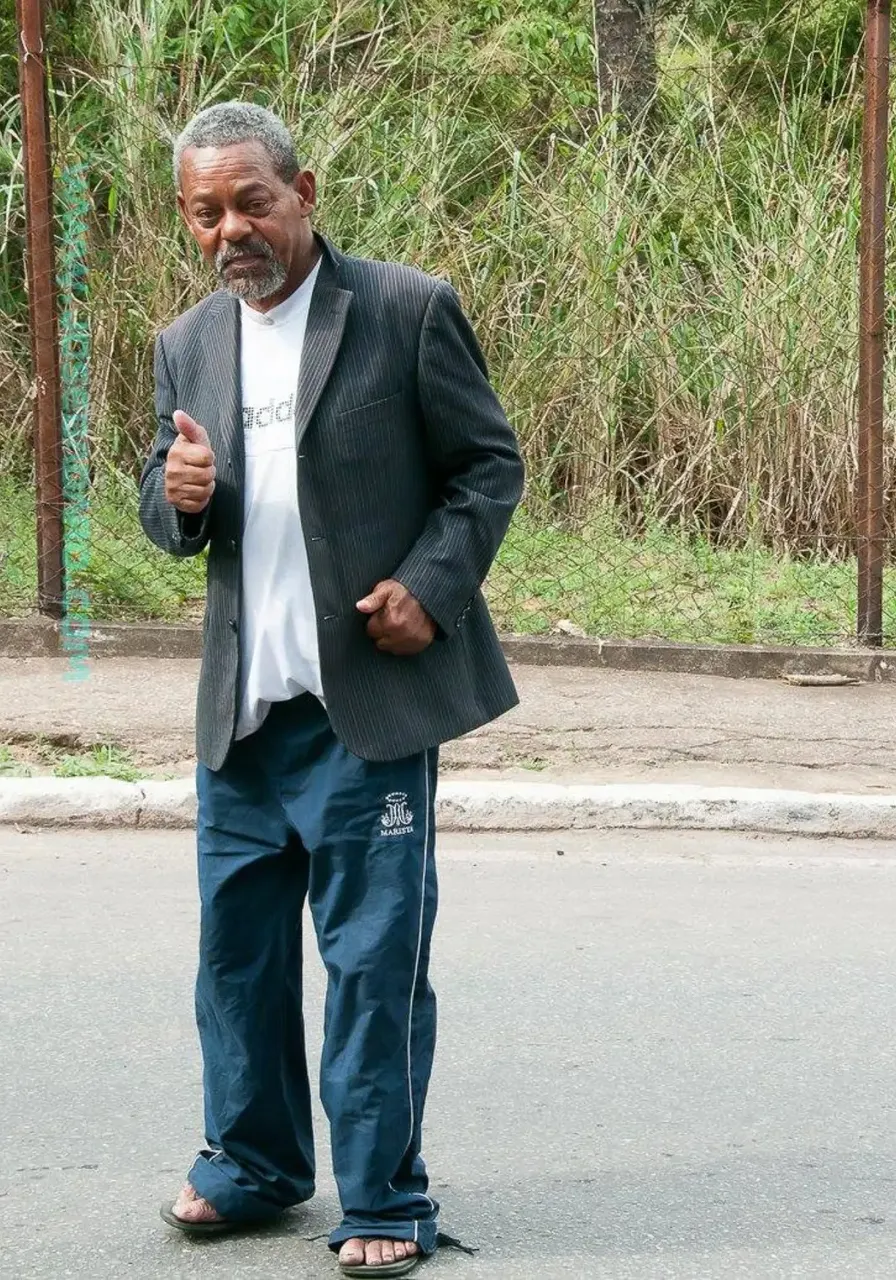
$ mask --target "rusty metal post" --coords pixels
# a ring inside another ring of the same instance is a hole
[[[19,73],[24,161],[27,267],[32,354],[34,443],[37,529],[38,607],[41,613],[59,618],[63,610],[63,510],[61,424],[54,244],[54,218],[46,75],[44,57],[44,27],[41,0],[15,0],[19,35]]]
[[[858,529],[858,639],[861,644],[880,646],[883,642],[883,575],[885,546],[883,496],[884,486],[883,424],[884,420],[885,278],[889,68],[890,52],[891,0],[868,0],[865,58],[865,104],[862,161],[862,207],[860,253],[860,294],[857,523]]]

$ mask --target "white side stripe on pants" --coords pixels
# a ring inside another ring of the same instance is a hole
[[[424,844],[421,885],[421,896],[416,955],[410,997],[407,1036],[407,1068],[410,1121],[410,1128],[407,1149],[412,1144],[416,1119],[413,1091],[412,1062],[412,1032],[414,997],[418,978],[422,947],[425,907],[425,891],[431,840],[433,836],[431,815],[432,809],[432,800],[429,761],[429,750],[423,756],[424,775],[425,813]],[[428,1196],[418,1193],[433,1209],[432,1201]],[[415,1222],[415,1242],[417,1239],[417,1223]]]

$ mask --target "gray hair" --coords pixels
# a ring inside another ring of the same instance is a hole
[[[187,149],[205,147],[224,147],[245,142],[259,142],[270,157],[278,176],[285,182],[290,182],[301,169],[294,142],[285,124],[273,113],[257,105],[236,101],[231,101],[211,106],[198,113],[187,125],[174,142],[173,161],[175,183],[180,184],[182,156]]]

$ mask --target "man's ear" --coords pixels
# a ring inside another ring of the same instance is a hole
[[[316,178],[313,172],[306,170],[297,173],[292,182],[293,187],[299,197],[302,215],[306,217],[310,216],[316,204]]]
[[[178,189],[177,196],[177,205],[180,216],[184,224],[189,231],[190,223],[186,208],[186,203],[182,192]]]

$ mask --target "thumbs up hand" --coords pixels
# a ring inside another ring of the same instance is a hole
[[[165,469],[165,492],[167,500],[180,511],[190,514],[201,513],[210,502],[215,486],[215,459],[206,430],[183,411],[177,410],[172,417],[178,435],[168,454]]]

